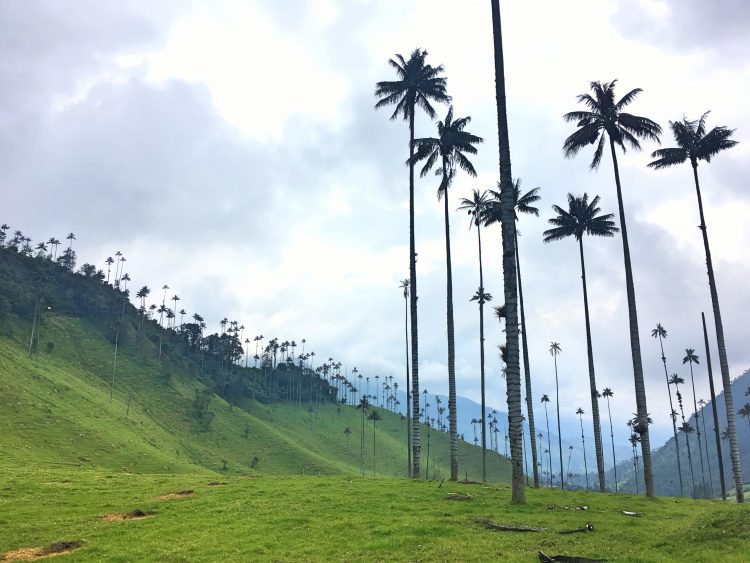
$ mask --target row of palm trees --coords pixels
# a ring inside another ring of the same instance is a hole
[[[655,121],[625,111],[642,90],[635,88],[617,100],[614,82],[591,82],[591,92],[577,96],[586,109],[566,113],[564,119],[575,124],[577,129],[563,143],[565,157],[573,157],[588,145],[596,145],[590,169],[598,169],[608,144],[613,164],[618,205],[619,230],[613,214],[601,215],[597,197],[568,195],[567,209],[555,205],[557,216],[550,221],[554,227],[544,233],[547,242],[574,236],[579,244],[583,286],[589,375],[600,490],[605,491],[602,449],[584,262],[582,234],[611,237],[619,231],[622,237],[631,349],[636,400],[636,421],[633,427],[641,445],[646,495],[653,496],[654,490],[647,408],[633,276],[622,189],[616,148],[641,150],[641,141],[659,141],[662,129]],[[446,299],[449,405],[451,444],[451,479],[457,480],[455,389],[455,366],[452,281],[448,191],[459,169],[474,177],[477,173],[467,155],[473,155],[482,139],[466,130],[470,117],[454,118],[451,105],[444,120],[437,122],[437,137],[416,138],[414,128],[415,111],[420,108],[433,120],[437,115],[432,103],[451,103],[442,66],[432,66],[426,62],[427,52],[416,48],[407,59],[398,54],[388,62],[398,75],[396,80],[378,82],[375,93],[378,98],[376,108],[395,106],[391,119],[404,118],[409,124],[410,277],[408,285],[403,284],[405,297],[410,297],[411,351],[411,373],[412,427],[410,435],[412,474],[419,474],[420,439],[417,414],[419,393],[418,362],[417,299],[414,226],[414,165],[424,160],[420,174],[424,176],[437,166],[436,174],[440,179],[437,194],[444,202],[446,261]],[[505,339],[504,352],[508,390],[509,429],[513,470],[513,501],[524,502],[523,475],[521,393],[518,331],[518,300],[521,293],[516,225],[518,193],[512,181],[505,101],[501,21],[498,1],[492,0],[500,174],[500,190],[495,199],[493,214],[502,226]],[[731,139],[732,131],[724,126],[707,130],[705,113],[698,121],[685,119],[669,123],[678,147],[654,151],[650,167],[658,169],[689,161],[693,169],[707,263],[725,397],[729,412],[730,448],[738,501],[742,501],[741,474],[723,329],[704,217],[697,168],[699,161],[709,162],[716,154],[737,144]],[[480,381],[483,413],[485,406],[483,305],[492,298],[485,292],[480,250],[480,274],[479,287],[474,297],[480,307]],[[462,201],[462,208],[472,214],[481,249],[480,224],[487,224],[478,208],[484,196],[475,191],[473,199]],[[522,338],[525,355],[527,414],[532,425],[533,413],[523,304],[521,302]],[[483,451],[485,444],[485,426],[482,422]],[[539,481],[534,462],[535,486]]]

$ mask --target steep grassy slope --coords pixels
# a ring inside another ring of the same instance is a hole
[[[234,407],[213,394],[208,410],[214,414],[208,432],[200,427],[192,413],[196,391],[205,388],[193,372],[197,368],[192,364],[179,365],[169,359],[159,362],[147,341],[139,358],[130,344],[119,348],[112,403],[109,399],[114,347],[95,326],[84,320],[48,314],[43,324],[40,351],[29,359],[26,324],[6,322],[0,340],[0,438],[3,465],[25,465],[76,464],[143,473],[186,473],[200,468],[227,473],[318,474],[358,474],[362,412],[348,406],[323,404],[309,412],[307,404],[262,404],[247,400]],[[377,475],[404,475],[406,471],[405,421],[395,414],[384,412],[375,429],[375,468]],[[447,436],[431,431],[430,476],[437,479],[447,474]],[[462,474],[474,480],[480,477],[481,450],[465,443],[461,445]],[[490,453],[489,478],[496,483],[509,480],[509,462]],[[366,468],[369,475],[373,468],[373,422],[365,421]],[[132,393],[130,410],[126,417],[128,394]],[[45,342],[54,342],[54,349],[48,353]],[[246,370],[246,377],[253,377],[254,370]],[[343,431],[348,427],[353,432],[347,437]]]

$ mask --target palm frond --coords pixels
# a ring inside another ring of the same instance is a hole
[[[623,96],[615,105],[615,109],[619,111],[621,110],[632,102],[638,94],[642,92],[642,89],[638,88],[635,88]]]
[[[651,156],[656,159],[648,164],[649,167],[656,169],[662,169],[674,165],[684,163],[688,157],[688,152],[681,148],[665,148],[654,151]]]

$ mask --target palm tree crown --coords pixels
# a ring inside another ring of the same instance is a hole
[[[445,70],[442,65],[435,67],[425,63],[427,51],[417,48],[411,54],[407,62],[401,54],[397,54],[387,62],[397,72],[398,80],[392,81],[381,81],[377,83],[375,95],[380,98],[374,107],[377,109],[392,105],[396,106],[390,119],[397,119],[400,115],[405,120],[412,116],[417,105],[423,109],[430,118],[434,119],[436,113],[430,101],[449,103],[451,99],[446,92],[446,78],[439,75]]]
[[[683,364],[688,363],[692,363],[699,364],[699,357],[695,354],[695,350],[693,349],[688,349],[690,348],[686,349],[686,355],[683,359],[682,362]]]
[[[661,127],[653,121],[647,118],[631,114],[621,111],[631,103],[642,90],[638,88],[632,90],[623,96],[619,101],[615,101],[615,87],[617,80],[607,83],[591,82],[590,87],[593,94],[582,94],[577,97],[578,101],[587,106],[589,111],[574,111],[563,115],[565,121],[577,123],[578,129],[566,139],[563,149],[566,157],[573,157],[585,146],[598,143],[590,166],[591,170],[599,167],[605,144],[605,134],[615,144],[621,147],[624,153],[627,145],[636,150],[642,149],[638,139],[645,139],[659,142]]]
[[[416,152],[413,158],[413,163],[426,160],[420,172],[422,178],[431,170],[438,158],[442,159],[444,167],[436,169],[436,175],[443,177],[438,189],[438,199],[442,196],[451,183],[457,166],[473,177],[477,175],[474,167],[464,153],[477,154],[475,145],[484,142],[482,138],[465,131],[465,127],[471,122],[470,116],[453,119],[453,108],[451,105],[444,121],[438,121],[438,138],[421,138],[415,139]]]
[[[513,180],[511,193],[512,203],[514,210],[514,215],[517,221],[520,214],[530,214],[535,216],[539,216],[539,209],[533,205],[542,198],[538,195],[541,188],[537,187],[523,194],[521,192],[521,178]],[[501,196],[500,191],[490,190],[490,194],[492,198],[485,214],[485,224],[488,225],[501,222],[500,213]]]
[[[568,211],[557,205],[553,205],[553,210],[557,213],[556,217],[549,219],[549,223],[556,226],[543,233],[545,243],[573,236],[580,241],[584,234],[606,237],[612,237],[619,230],[615,225],[613,214],[600,215],[600,209],[598,205],[600,199],[597,195],[589,202],[586,192],[581,196],[575,196],[569,192],[568,197]]]
[[[679,147],[659,149],[652,153],[652,158],[656,158],[647,166],[657,169],[663,169],[673,165],[680,164],[689,160],[693,167],[697,167],[698,161],[703,160],[709,162],[716,154],[737,144],[731,137],[735,131],[724,126],[718,126],[707,132],[706,127],[706,118],[710,112],[706,112],[697,120],[689,120],[685,117],[680,121],[668,122],[677,143]]]

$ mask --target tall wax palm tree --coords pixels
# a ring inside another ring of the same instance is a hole
[[[549,473],[550,479],[549,486],[552,486],[551,477],[552,473],[551,456],[551,440],[549,428],[549,422],[547,406],[550,400],[547,394],[542,394],[541,401],[544,406],[547,432],[548,450],[549,453],[548,458]]]
[[[666,148],[655,151],[651,156],[656,159],[648,165],[658,170],[689,161],[692,168],[698,204],[700,223],[699,227],[702,233],[708,277],[719,351],[719,356],[726,407],[730,447],[730,455],[734,477],[737,503],[744,501],[742,474],[736,430],[734,407],[722,319],[712,260],[704,214],[702,199],[697,171],[699,161],[709,162],[719,153],[736,145],[737,141],[730,139],[734,131],[724,126],[715,127],[708,132],[706,125],[706,119],[709,112],[705,112],[698,120],[691,121],[686,118],[680,121],[669,123],[678,146],[674,148]]]
[[[655,494],[647,417],[648,413],[641,355],[635,293],[623,198],[615,147],[619,146],[625,152],[627,143],[632,149],[641,150],[639,139],[658,141],[661,130],[659,125],[647,118],[626,113],[624,110],[642,90],[637,88],[630,91],[617,102],[614,91],[617,80],[608,83],[590,82],[593,95],[583,94],[578,96],[578,101],[586,105],[589,111],[576,111],[565,114],[564,120],[577,123],[577,130],[566,139],[563,147],[566,157],[573,157],[586,145],[597,144],[590,168],[598,168],[604,151],[605,141],[608,141],[613,164],[622,236],[630,331],[630,336],[637,410],[639,422],[634,430],[640,435],[646,495],[652,498]]]
[[[409,333],[408,329],[409,311],[409,289],[410,281],[407,277],[406,279],[401,280],[399,288],[403,289],[403,293],[405,304],[405,339],[406,361],[406,417],[409,422],[411,419],[411,413],[410,396],[411,392],[410,381],[409,358]],[[407,475],[411,478],[412,464],[411,431],[408,423],[407,426]],[[360,378],[363,376],[360,373]]]
[[[365,396],[360,399],[360,401],[356,408],[361,410],[361,423],[362,427],[361,430],[360,453],[360,462],[361,476],[364,476],[365,469],[364,465],[365,449],[365,411],[368,411],[370,406],[367,396]]]
[[[180,297],[176,295],[174,295],[171,299],[173,302],[174,300],[174,312],[177,312],[177,301],[181,300],[180,299]]]
[[[719,462],[719,486],[721,489],[721,496],[722,500],[727,500],[727,493],[726,482],[724,479],[724,460],[721,451],[721,440],[719,434],[719,414],[716,405],[716,393],[714,387],[714,375],[711,366],[711,350],[708,345],[708,331],[706,328],[706,317],[705,313],[701,312],[701,321],[703,325],[703,342],[706,352],[706,369],[708,372],[708,383],[711,394],[711,411],[714,421],[714,436],[716,440],[716,456]]]
[[[638,462],[638,458],[637,445],[641,439],[637,433],[632,433],[629,439],[632,448],[633,454],[633,459],[635,475],[636,493],[639,494],[639,485]]]
[[[379,412],[374,410],[368,415],[367,419],[373,421],[373,476],[375,476],[376,454],[376,448],[375,450],[376,444],[376,422],[382,419],[382,418]]]
[[[561,348],[558,342],[551,342],[549,350],[551,355],[553,356],[554,361],[556,384],[556,396],[558,441],[560,461],[560,474],[563,475],[564,473],[562,451],[562,443],[560,421],[559,398],[559,385],[557,365],[557,357],[561,352]],[[564,484],[561,479],[561,488],[564,488]]]
[[[535,421],[533,411],[533,406],[527,333],[518,241],[518,233],[515,229],[514,234],[515,260],[517,272],[519,310],[521,322],[521,339],[524,367],[525,389],[525,395],[532,448],[532,456],[536,458],[535,437]],[[519,214],[539,215],[539,209],[533,205],[542,198],[537,194],[541,190],[537,187],[521,195],[521,179],[517,178],[511,185],[511,197],[513,205],[515,221],[519,220]],[[490,193],[492,197],[488,206],[485,221],[487,225],[501,222],[501,193],[491,189]],[[539,487],[538,479],[537,464],[534,462],[534,486]]]
[[[67,235],[66,239],[69,240],[69,245],[68,250],[72,250],[72,246],[73,240],[76,240],[76,238],[75,234],[71,232]]]
[[[585,267],[583,247],[583,235],[587,234],[591,236],[612,237],[618,230],[613,220],[614,214],[601,215],[598,205],[600,199],[597,195],[589,202],[587,193],[577,197],[568,193],[568,210],[553,204],[553,209],[558,215],[548,220],[555,227],[544,232],[544,241],[549,242],[574,236],[578,243],[582,275],[582,279],[589,377],[596,456],[600,492],[606,492],[604,463],[598,402],[598,393],[596,384],[590,321]]]
[[[745,404],[740,410],[739,409],[737,414],[747,419],[748,421],[749,426],[750,424],[750,403],[745,403]]]
[[[462,197],[458,210],[466,210],[471,218],[470,225],[476,225],[478,246],[479,270],[479,288],[472,301],[476,300],[479,305],[480,357],[480,373],[481,407],[483,414],[486,408],[485,399],[485,360],[484,337],[484,303],[492,299],[490,295],[484,291],[481,234],[481,225],[487,209],[489,198],[486,190],[481,193],[474,188],[471,199]],[[483,435],[482,465],[483,477],[483,483],[486,482],[486,477],[485,426],[484,423],[482,427]]]
[[[706,491],[705,472],[705,468],[703,463],[702,448],[702,442],[699,422],[696,396],[693,371],[693,364],[699,364],[699,358],[695,353],[694,349],[686,348],[686,355],[681,362],[684,364],[688,362],[690,369],[694,408],[695,428],[699,449],[699,454],[701,469],[701,475],[703,490]]]
[[[512,503],[525,503],[522,443],[523,425],[522,421],[518,331],[518,294],[515,253],[515,224],[511,198],[503,196],[501,204],[503,263],[503,283],[506,313],[506,381],[512,468]],[[512,194],[512,175],[505,89],[504,58],[502,36],[502,27],[499,0],[491,0],[495,73],[495,92],[498,121],[499,178],[501,186],[501,195]]]
[[[448,407],[449,415],[451,480],[458,480],[458,442],[456,402],[454,328],[453,307],[453,289],[449,213],[449,188],[459,168],[471,176],[476,177],[476,170],[466,155],[473,155],[477,153],[476,145],[482,142],[482,138],[464,130],[471,120],[470,116],[453,119],[453,107],[451,106],[444,121],[439,121],[437,125],[438,137],[414,139],[414,143],[416,151],[412,158],[413,162],[425,161],[419,175],[424,177],[440,159],[440,166],[435,172],[441,179],[437,192],[438,199],[444,199],[444,216],[446,259],[446,309],[447,327],[449,396]],[[482,412],[482,427],[485,428],[485,416]],[[483,452],[485,448],[485,433],[483,429]]]
[[[651,332],[651,337],[659,339],[661,351],[661,359],[663,363],[668,392],[670,407],[670,415],[672,422],[678,473],[680,488],[680,495],[684,496],[682,475],[681,466],[681,459],[677,431],[676,417],[672,414],[674,411],[667,367],[666,362],[666,358],[664,354],[663,341],[668,336],[667,332],[661,324],[657,323],[656,327]]]
[[[612,419],[611,414],[610,403],[610,399],[614,395],[612,390],[608,387],[603,390],[602,395],[607,400],[607,404],[610,427],[610,434],[612,445],[614,475],[615,493],[618,489],[617,472],[617,466],[614,441]]]
[[[701,397],[698,401],[698,403],[701,407],[700,415],[703,428],[703,432],[704,440],[703,444],[705,452],[701,452],[701,456],[705,453],[706,465],[708,469],[709,479],[709,493],[713,498],[713,481],[711,465],[708,450],[708,435],[706,429],[705,409],[706,403]],[[696,425],[699,423],[696,419]]]
[[[669,383],[675,386],[678,403],[680,409],[682,424],[679,428],[685,435],[688,457],[692,489],[690,494],[694,494],[695,488],[695,483],[689,438],[688,433],[684,428],[687,424],[684,413],[684,408],[682,396],[679,390],[679,384],[684,384],[684,379],[674,373],[669,379]],[[692,433],[692,427],[690,431]]]
[[[587,466],[587,460],[585,444],[585,438],[583,425],[582,420],[582,416],[584,413],[583,409],[579,407],[576,412],[579,417],[581,432],[582,446],[584,462],[584,466],[586,485],[586,489],[589,489],[588,473]]]
[[[410,294],[412,382],[412,430],[413,434],[412,445],[413,465],[412,474],[415,478],[419,476],[419,400],[417,296],[414,206],[414,165],[412,161],[414,153],[414,120],[416,108],[420,107],[433,120],[436,114],[432,102],[447,103],[451,100],[446,91],[446,78],[441,76],[444,70],[442,66],[433,67],[426,63],[427,51],[417,48],[411,54],[407,62],[399,53],[388,63],[396,72],[398,80],[377,82],[375,94],[379,99],[375,106],[375,109],[395,105],[395,109],[391,116],[392,121],[400,117],[409,122],[409,212],[410,254],[409,258],[410,270]]]

